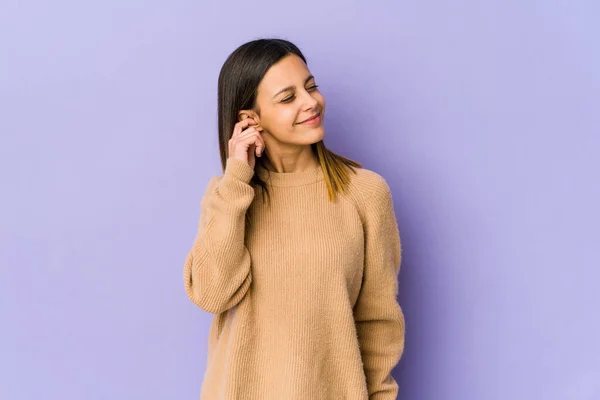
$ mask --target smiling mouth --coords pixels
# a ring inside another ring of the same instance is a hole
[[[299,124],[301,124],[308,121],[312,120],[319,117],[321,114],[321,112],[318,113],[311,117],[306,120],[299,122]]]

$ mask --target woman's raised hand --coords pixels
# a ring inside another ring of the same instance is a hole
[[[232,136],[229,142],[229,158],[235,158],[247,162],[252,169],[255,165],[255,156],[261,157],[265,147],[265,143],[261,135],[263,129],[257,126],[256,121],[252,118],[249,117],[235,124]]]

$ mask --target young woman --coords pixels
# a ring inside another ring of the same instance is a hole
[[[404,351],[405,319],[397,300],[397,277],[401,260],[401,244],[389,186],[383,177],[353,161],[329,151],[323,143],[325,102],[300,50],[288,41],[280,39],[258,39],[242,45],[227,58],[220,72],[218,84],[218,111],[219,141],[223,174],[210,179],[202,200],[198,233],[185,262],[184,277],[186,294],[198,307],[214,315],[209,334],[207,366],[200,395],[201,399],[287,400],[304,399],[397,399],[398,385],[390,373]]]

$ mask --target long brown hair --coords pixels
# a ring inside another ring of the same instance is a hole
[[[298,47],[289,41],[277,38],[264,38],[254,40],[241,45],[228,56],[221,69],[218,81],[218,120],[219,142],[222,170],[225,171],[226,163],[228,156],[228,144],[233,132],[234,126],[238,121],[238,112],[243,109],[256,109],[256,98],[258,87],[264,76],[271,66],[290,54],[295,54],[307,64],[306,59]],[[330,201],[335,202],[338,193],[345,191],[350,181],[349,171],[356,173],[353,168],[363,168],[360,163],[337,154],[327,149],[323,141],[310,145],[322,169],[328,191]],[[255,173],[251,180],[250,184],[261,187],[263,195],[270,199],[267,184]],[[256,163],[264,167],[268,154],[264,151],[261,158],[256,157]],[[246,221],[250,223],[250,216],[246,213]]]

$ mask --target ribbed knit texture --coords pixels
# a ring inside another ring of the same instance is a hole
[[[298,399],[317,400],[395,400],[399,388],[391,372],[403,353],[405,329],[403,313],[396,299],[398,289],[397,276],[401,261],[401,243],[389,186],[381,175],[363,168],[352,174],[349,192],[340,195],[335,203],[330,202],[321,167],[303,172],[287,173],[270,172],[258,166],[255,171],[244,161],[229,158],[223,174],[210,179],[202,200],[198,233],[184,265],[184,282],[187,295],[200,308],[214,315],[209,334],[207,366],[200,394],[201,400],[294,400]],[[271,204],[264,204],[260,188],[254,189],[249,183],[255,172],[266,179],[270,176]],[[252,225],[246,226],[245,214],[251,207]]]

